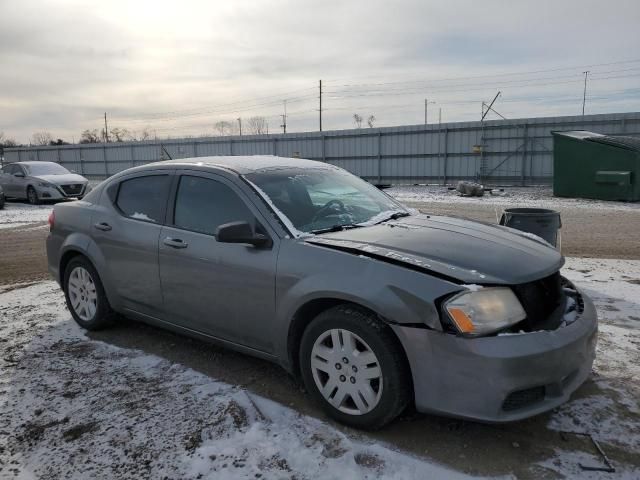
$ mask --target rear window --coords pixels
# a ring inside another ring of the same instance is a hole
[[[156,223],[163,223],[165,212],[167,198],[170,184],[170,175],[154,175],[150,176],[138,177],[121,182],[119,188],[116,203],[117,208],[127,217],[138,220]]]

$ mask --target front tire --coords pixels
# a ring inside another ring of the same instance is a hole
[[[64,290],[67,306],[75,321],[82,327],[88,330],[99,330],[112,324],[115,314],[110,306],[98,273],[90,262],[85,257],[79,256],[72,259],[65,269],[64,282]]]
[[[28,202],[32,205],[38,205],[40,204],[40,200],[34,187],[30,186],[27,189],[27,198]]]
[[[344,424],[363,429],[379,429],[397,417],[409,404],[411,397],[411,383],[409,370],[403,350],[387,325],[370,313],[355,306],[341,305],[323,312],[310,323],[303,334],[300,351],[301,374],[307,391],[318,401],[328,415]]]

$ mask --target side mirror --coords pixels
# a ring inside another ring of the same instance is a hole
[[[238,243],[249,244],[258,247],[270,247],[272,243],[271,239],[265,235],[255,233],[249,223],[244,221],[239,221],[237,222],[231,222],[219,226],[216,231],[216,238],[218,242],[225,243]]]
[[[19,178],[23,178],[25,177],[24,173],[18,172],[19,173],[15,173],[14,176]]]

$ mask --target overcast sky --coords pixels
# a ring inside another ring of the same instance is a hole
[[[318,130],[318,79],[324,80],[324,129],[353,128],[353,113],[376,116],[376,126],[423,123],[425,98],[436,103],[429,104],[429,122],[438,122],[438,109],[442,109],[442,121],[478,120],[483,100],[489,102],[498,90],[502,92],[495,109],[509,117],[581,114],[584,70],[590,70],[586,113],[640,111],[640,1],[532,1],[326,0],[318,1],[110,0],[102,2],[71,0],[0,0],[0,132],[26,143],[34,131],[49,131],[56,137],[77,141],[82,130],[102,127],[102,114],[107,111],[111,128],[150,129],[160,136],[212,134],[214,122],[261,115],[267,117],[270,132],[279,131],[282,100],[287,99],[288,131]]]

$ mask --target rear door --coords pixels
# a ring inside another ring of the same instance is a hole
[[[92,236],[105,261],[108,277],[125,309],[159,318],[163,303],[160,285],[158,261],[158,241],[166,213],[166,209],[171,183],[173,179],[172,171],[160,170],[129,175],[109,186],[101,198],[99,207],[95,209],[92,219]]]
[[[166,226],[162,228],[159,246],[160,273],[167,316],[166,320],[186,328],[269,353],[273,351],[272,335],[275,310],[275,286],[276,264],[279,240],[256,208],[236,184],[223,176],[195,171],[178,171],[175,192],[172,198]],[[214,234],[219,225],[235,221],[248,221],[258,232],[268,235],[274,242],[269,248],[259,248],[245,244],[218,243]]]

